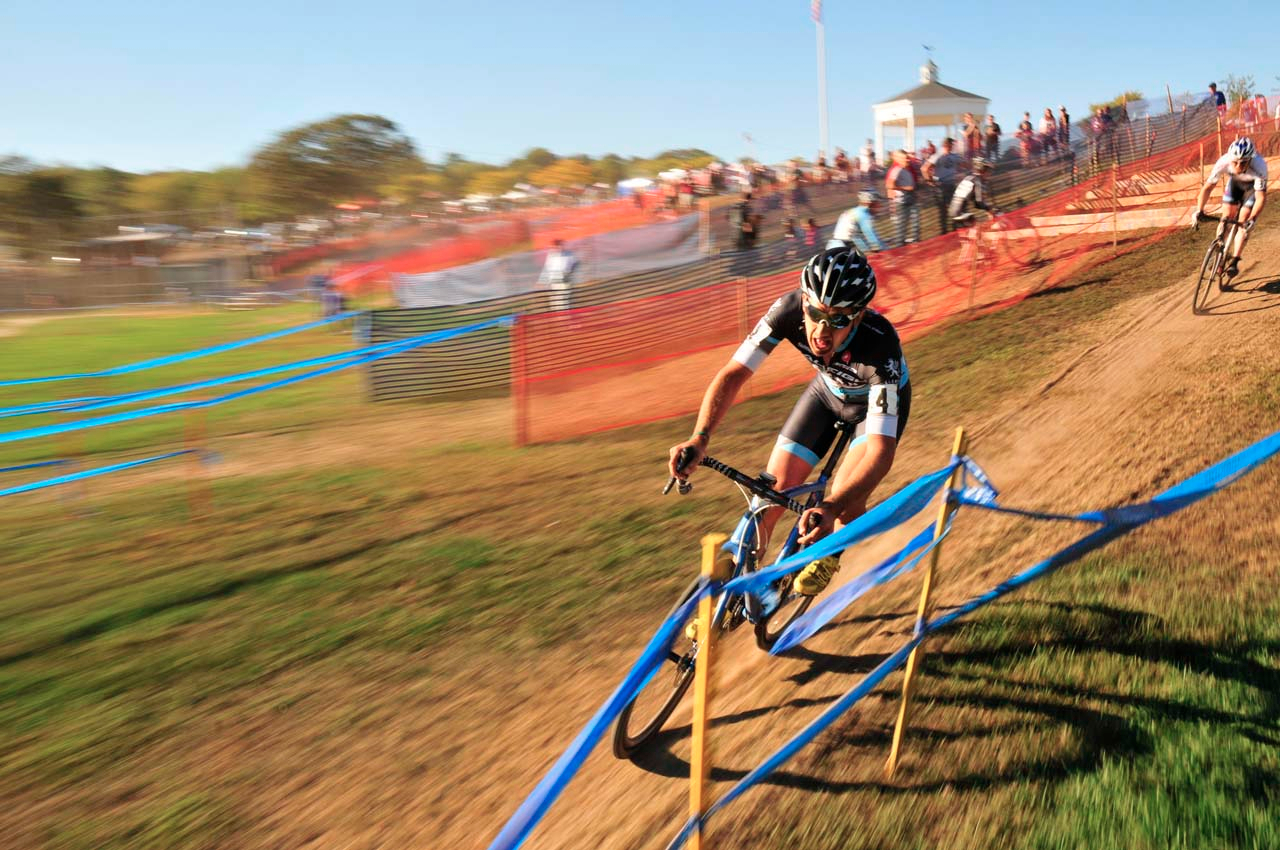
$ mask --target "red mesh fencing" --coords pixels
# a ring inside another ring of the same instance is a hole
[[[907,343],[941,324],[1006,307],[1118,255],[1141,248],[1190,223],[1195,196],[1217,157],[1236,136],[1230,123],[1219,132],[1156,155],[1112,167],[1075,186],[971,228],[876,254],[870,259],[881,283],[874,307],[892,320]],[[572,310],[521,316],[512,340],[512,375],[518,443],[549,441],[696,412],[709,379],[723,365],[773,300],[798,285],[799,261],[793,271],[756,278],[744,278],[699,289]],[[770,393],[811,378],[814,370],[789,346],[780,346],[750,381],[740,398]],[[1280,155],[1280,134],[1271,121],[1252,124],[1254,142],[1266,157]],[[1208,208],[1212,213],[1221,196],[1216,189]]]

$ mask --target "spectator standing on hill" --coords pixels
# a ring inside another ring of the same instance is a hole
[[[946,233],[950,229],[949,224],[948,206],[960,178],[963,165],[963,158],[954,152],[954,140],[949,137],[943,140],[942,149],[931,156],[923,165],[923,178],[936,189],[936,199],[941,232]]]
[[[755,246],[755,232],[756,218],[755,211],[751,205],[751,192],[743,192],[741,201],[737,202],[730,213],[730,220],[737,234],[737,250],[742,251]]]
[[[816,251],[819,229],[814,218],[808,218],[804,230],[804,242],[806,250],[810,254]]]
[[[887,193],[891,201],[894,219],[897,244],[901,245],[913,243],[919,239],[919,211],[916,198],[917,185],[909,164],[909,157],[905,150],[899,149],[892,154],[893,165],[887,173],[885,183]]]
[[[1033,152],[1033,144],[1035,133],[1029,112],[1024,112],[1024,119],[1018,124],[1017,136],[1020,146],[1021,161],[1024,167],[1030,165]]]
[[[800,241],[800,234],[796,219],[792,216],[788,216],[783,219],[782,225],[783,229],[783,239],[786,246],[785,253],[788,259],[794,258],[798,253],[798,245]]]
[[[1040,121],[1039,138],[1042,162],[1047,161],[1053,156],[1057,142],[1057,124],[1051,108],[1046,108]]]
[[[1068,152],[1070,147],[1070,119],[1066,107],[1060,104],[1057,122],[1057,137],[1059,148],[1064,154]]]
[[[1209,89],[1209,98],[1214,104],[1220,116],[1225,116],[1227,109],[1227,102],[1225,94],[1218,90],[1215,82],[1211,82],[1208,87]]]
[[[919,157],[922,163],[927,162],[930,157],[937,153],[938,148],[933,144],[932,140],[927,140],[926,144],[919,150]]]
[[[994,116],[989,114],[986,118],[985,139],[985,158],[994,163],[999,157],[999,146],[1001,135],[1001,128],[994,118]]]
[[[964,145],[964,156],[970,159],[981,154],[982,131],[972,112],[964,114],[962,130],[962,137]]]
[[[869,174],[873,169],[875,165],[875,150],[873,140],[867,139],[866,143],[861,150],[859,156],[861,171],[865,174]]]
[[[577,256],[565,246],[563,240],[555,239],[551,250],[547,255],[539,280],[540,285],[548,287],[551,291],[550,305],[552,310],[556,311],[572,309],[572,289],[579,262]]]

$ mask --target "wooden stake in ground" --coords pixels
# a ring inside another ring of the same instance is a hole
[[[697,617],[697,632],[699,640],[694,683],[694,706],[690,763],[690,814],[698,819],[698,826],[691,836],[690,850],[704,850],[701,819],[711,802],[706,785],[710,769],[710,761],[706,738],[706,729],[709,716],[708,705],[711,696],[713,651],[716,634],[712,624],[716,599],[710,594],[699,601]],[[732,563],[729,554],[722,549],[727,537],[723,534],[710,534],[702,537],[702,577],[722,583],[732,575]]]
[[[906,664],[901,704],[892,742],[891,751],[886,766],[886,774],[891,778],[897,768],[903,734],[908,721],[914,677],[917,669],[922,646],[917,646],[910,654]],[[917,635],[923,629],[930,611],[931,597],[934,575],[940,556],[941,544],[937,542],[930,552],[917,614],[916,631]],[[938,540],[944,532],[947,522],[955,507],[948,499],[944,498],[935,527],[934,540]],[[967,438],[962,426],[956,432],[952,456],[962,456],[967,451]],[[956,486],[960,475],[960,467],[956,468],[948,480],[948,492]]]

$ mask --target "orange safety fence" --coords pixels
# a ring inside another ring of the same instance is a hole
[[[529,230],[526,222],[518,219],[494,219],[478,224],[468,224],[466,229],[471,232],[439,239],[427,245],[407,250],[386,258],[365,263],[348,264],[335,270],[332,276],[338,287],[348,294],[366,292],[376,287],[389,285],[391,274],[421,274],[481,260],[528,240]]]
[[[549,248],[557,239],[568,241],[651,223],[654,219],[654,204],[639,205],[630,197],[578,207],[558,208],[540,220],[531,220],[533,232],[533,244],[535,249]]]
[[[1107,169],[1084,182],[978,226],[876,254],[870,259],[881,284],[873,307],[887,315],[908,344],[941,324],[1006,307],[1119,255],[1144,247],[1189,224],[1196,194],[1216,159],[1235,137],[1233,129],[1225,129],[1168,151]],[[799,262],[793,271],[675,293],[578,309],[520,316],[512,336],[512,380],[518,444],[552,441],[696,412],[707,384],[777,297],[798,286]],[[739,398],[771,393],[811,378],[814,370],[789,346],[781,346],[757,372]],[[1280,131],[1259,127],[1252,138],[1273,169],[1280,169]],[[1208,208],[1212,213],[1221,196],[1216,189]]]

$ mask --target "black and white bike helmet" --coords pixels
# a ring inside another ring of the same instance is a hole
[[[837,246],[825,250],[810,259],[801,274],[802,291],[813,301],[825,307],[851,308],[857,310],[869,304],[876,293],[877,285],[875,273],[863,255],[855,249],[843,246]]]
[[[1242,137],[1235,140],[1231,145],[1229,149],[1229,155],[1233,160],[1238,161],[1252,160],[1255,154],[1255,147],[1251,139],[1247,137]]]

